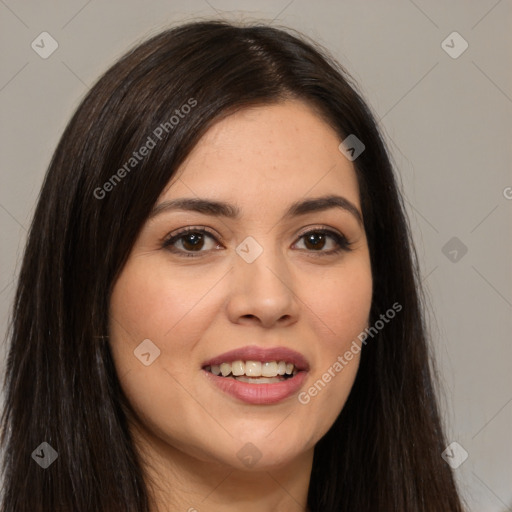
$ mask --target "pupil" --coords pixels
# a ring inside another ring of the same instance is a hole
[[[322,233],[317,233],[315,234],[310,234],[306,239],[306,244],[307,244],[312,241],[313,248],[316,249],[321,249],[323,246],[324,238],[324,234]],[[317,248],[317,246],[320,242],[321,246]]]
[[[186,249],[191,249],[199,247],[200,249],[199,244],[203,241],[202,239],[202,235],[197,233],[195,234],[190,234],[185,237],[183,241],[183,244]],[[187,247],[187,244],[191,244],[191,247]]]

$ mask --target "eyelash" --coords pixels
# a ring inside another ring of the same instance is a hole
[[[187,252],[180,249],[176,249],[173,244],[187,234],[196,233],[207,235],[217,241],[214,235],[205,228],[188,227],[165,239],[162,243],[161,247],[170,251],[171,252],[183,257],[202,257],[201,253],[210,252],[208,251],[189,251]],[[305,250],[316,256],[328,256],[337,254],[343,251],[348,252],[352,250],[351,248],[352,242],[347,241],[346,237],[334,231],[324,228],[314,228],[300,235],[299,240],[313,233],[327,235],[334,239],[338,247],[329,251],[317,250],[319,251],[309,250]]]

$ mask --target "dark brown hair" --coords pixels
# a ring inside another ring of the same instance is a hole
[[[290,31],[264,26],[237,26],[223,22],[196,22],[168,30],[136,47],[110,68],[85,97],[64,132],[45,177],[25,249],[10,324],[2,435],[4,484],[1,512],[99,511],[148,512],[149,500],[143,469],[129,433],[125,411],[127,401],[121,389],[107,341],[111,290],[154,203],[181,163],[212,123],[239,109],[296,98],[308,102],[342,138],[354,133],[367,148],[354,162],[358,178],[374,282],[371,325],[397,301],[404,309],[363,348],[358,373],[346,405],[330,430],[316,445],[308,498],[311,511],[461,512],[461,507],[451,470],[440,456],[446,445],[433,386],[433,368],[426,338],[423,301],[416,258],[405,213],[388,154],[373,117],[347,72],[321,49]],[[191,99],[196,102],[185,117],[163,130],[156,146],[121,179],[113,183],[112,177],[148,139]],[[30,455],[44,441],[58,451],[58,459],[44,471]]]

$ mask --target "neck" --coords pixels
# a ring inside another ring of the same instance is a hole
[[[176,448],[139,426],[131,425],[132,435],[141,460],[150,497],[151,512],[166,512],[173,510],[188,512],[232,512],[243,510],[247,512],[277,511],[282,512],[307,512],[307,496],[313,460],[313,448],[301,454],[293,460],[278,466],[266,467],[259,470],[256,468],[243,470],[225,463],[213,460],[207,461],[205,457],[190,455],[188,450]]]

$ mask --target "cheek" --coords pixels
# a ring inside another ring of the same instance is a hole
[[[195,268],[166,273],[168,267],[158,262],[150,262],[135,258],[125,266],[114,288],[110,303],[110,344],[117,373],[124,391],[137,415],[155,431],[162,431],[162,424],[171,436],[183,437],[185,432],[194,432],[193,425],[198,423],[207,422],[210,417],[191,399],[192,387],[191,376],[198,376],[198,358],[195,352],[221,306],[215,296],[223,286],[223,279],[229,277],[229,269],[215,268],[202,272]],[[157,357],[153,359],[153,352],[149,357],[151,363],[147,366],[135,355],[148,352],[139,350],[140,343],[149,339],[154,346]],[[176,418],[176,410],[180,410],[180,419]]]
[[[151,339],[162,351],[162,355],[172,353],[172,359],[165,362],[173,365],[183,357],[182,365],[190,359],[190,352],[201,334],[211,322],[212,307],[208,302],[208,296],[227,273],[224,269],[213,269],[198,274],[198,269],[191,268],[186,271],[164,273],[166,266],[137,262],[125,268],[114,288],[111,300],[111,327],[114,333],[119,332],[119,336],[112,335],[114,344],[116,339],[123,339],[123,345],[128,340],[133,350],[143,339]],[[125,345],[122,350],[127,350]]]
[[[315,293],[311,294],[308,305],[314,314],[310,315],[311,326],[318,334],[316,357],[317,363],[298,399],[312,417],[317,418],[318,428],[325,434],[341,411],[352,388],[359,366],[361,341],[357,338],[367,326],[372,302],[372,278],[369,262],[360,260],[330,279],[320,279],[321,288],[315,288]]]
[[[195,271],[164,274],[161,266],[135,260],[127,264],[115,285],[110,302],[110,344],[116,369],[124,392],[137,417],[153,432],[173,439],[173,444],[178,445],[188,439],[191,443],[197,433],[194,425],[206,423],[212,419],[191,397],[193,384],[189,377],[198,373],[197,360],[193,358],[194,349],[211,323],[215,308],[206,299],[214,296],[214,289],[227,272],[217,269],[202,273]],[[143,341],[149,339],[159,351],[158,356],[153,360],[152,348],[149,348],[151,363],[147,366],[134,354]],[[178,418],[176,411],[180,411]]]
[[[313,290],[308,296],[307,303],[311,310],[310,320],[316,323],[314,332],[321,332],[324,350],[324,354],[333,354],[351,343],[367,325],[372,301],[372,280],[371,269],[368,261],[362,258],[337,272],[332,272],[330,276],[317,279],[313,276],[307,289]]]

